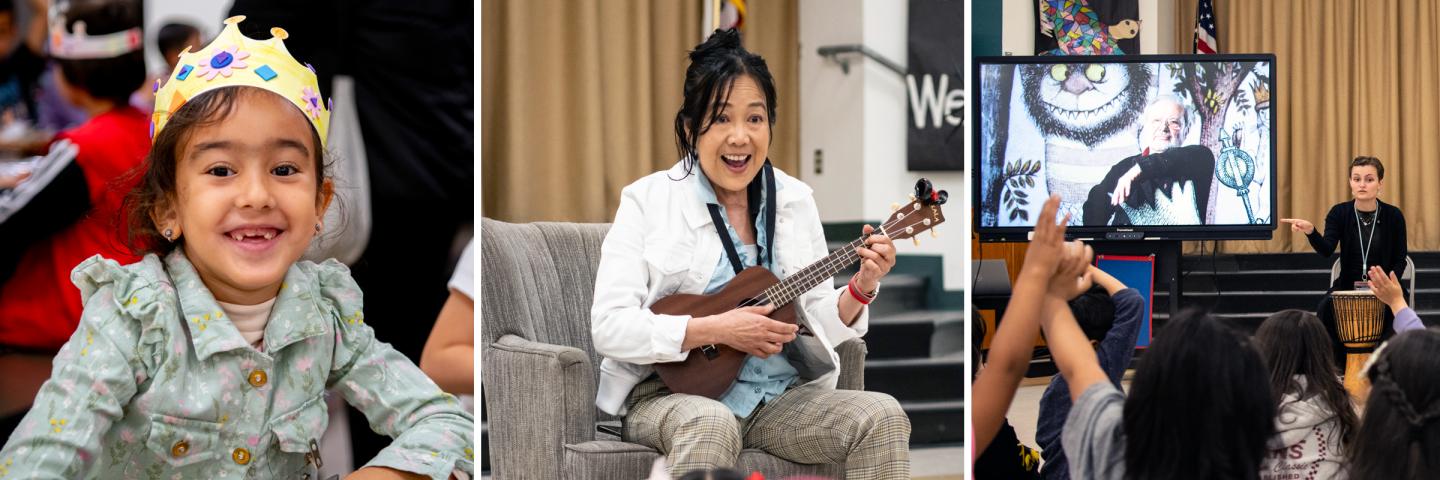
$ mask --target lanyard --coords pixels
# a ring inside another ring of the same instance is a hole
[[[1360,231],[1361,225],[1358,208],[1354,208],[1357,228],[1357,236],[1361,237],[1360,242],[1362,257],[1362,263],[1361,268],[1362,280],[1369,280],[1368,271],[1369,267],[1368,260],[1369,247],[1373,247],[1375,226],[1378,224],[1378,215],[1379,209],[1377,200],[1377,208],[1375,212],[1375,217],[1370,226],[1370,237],[1368,245]]]
[[[775,185],[772,167],[768,159],[762,169],[764,186],[766,197],[763,213],[763,222],[767,229],[767,233],[763,250],[757,260],[757,265],[767,265],[766,258],[774,259],[773,247],[776,230],[774,225],[776,212]],[[710,202],[707,206],[717,233],[733,268],[735,273],[739,274],[744,268],[743,264],[726,229],[724,217],[719,213],[719,205]]]

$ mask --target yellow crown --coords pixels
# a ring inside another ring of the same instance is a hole
[[[192,98],[202,93],[223,87],[246,86],[267,90],[287,99],[299,109],[313,125],[324,147],[327,139],[330,107],[320,96],[317,77],[311,66],[297,62],[282,43],[289,36],[286,31],[277,27],[270,30],[272,37],[267,40],[250,39],[240,32],[238,25],[246,17],[235,16],[224,20],[226,26],[210,44],[196,52],[191,52],[188,47],[181,53],[176,68],[162,86],[160,80],[156,82],[155,110],[152,115],[151,130],[152,139],[164,128],[170,116]]]

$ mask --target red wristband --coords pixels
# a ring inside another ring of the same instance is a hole
[[[854,279],[853,279],[847,284],[850,295],[863,305],[869,305],[876,297],[867,295],[859,291],[858,287],[856,287]]]

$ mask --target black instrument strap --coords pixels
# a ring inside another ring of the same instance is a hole
[[[726,229],[724,220],[719,211],[719,206],[714,203],[707,204],[712,218],[712,222],[715,228],[727,255],[737,276],[743,269],[743,265],[741,261],[730,237]]]
[[[759,264],[768,264],[774,267],[774,239],[777,233],[776,216],[777,202],[775,180],[771,163],[767,157],[763,170],[766,193],[765,215],[764,219],[767,231],[767,235],[765,248],[760,257]]]
[[[773,259],[773,249],[775,234],[775,221],[776,211],[775,184],[772,164],[767,159],[763,169],[763,180],[766,197],[763,214],[767,232],[764,249],[756,264],[767,265],[767,257]],[[739,274],[744,268],[743,264],[725,227],[726,223],[719,210],[719,205],[712,203],[707,204],[715,228],[735,273]]]

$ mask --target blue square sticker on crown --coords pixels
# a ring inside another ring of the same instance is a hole
[[[277,73],[267,65],[264,65],[253,71],[265,81],[269,81],[276,77]]]
[[[193,67],[189,65],[182,65],[179,71],[176,75],[176,79],[181,81],[185,80],[188,76],[193,70]]]

